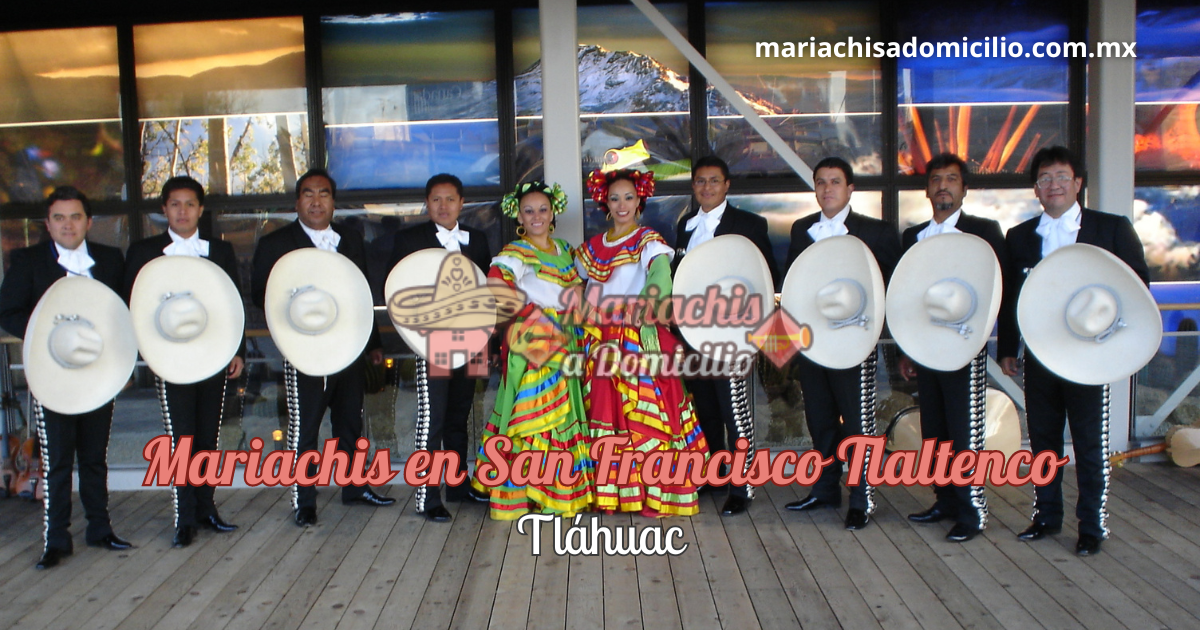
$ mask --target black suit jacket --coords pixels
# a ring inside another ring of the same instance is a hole
[[[122,295],[127,304],[130,298],[134,282],[143,267],[151,261],[164,255],[163,250],[173,242],[170,235],[165,232],[160,235],[147,238],[133,243],[127,252]],[[232,244],[222,240],[206,239],[209,243],[209,254],[206,258],[216,264],[226,273],[240,292],[241,284],[237,260]],[[237,355],[244,358],[246,345],[244,335]]]
[[[889,281],[901,254],[900,241],[895,228],[887,222],[863,215],[851,210],[846,218],[845,223],[849,235],[857,237],[864,242],[875,257],[883,276],[886,285]],[[790,270],[791,266],[801,253],[815,243],[807,231],[822,217],[819,211],[794,222],[791,229],[789,250],[785,269]]]
[[[769,239],[767,219],[753,213],[735,208],[727,205],[713,236],[732,234],[744,236],[753,242],[765,258],[771,273],[774,289],[777,291],[782,281]],[[672,273],[676,269],[684,256],[693,232],[686,229],[687,222],[698,214],[698,208],[689,212],[679,220],[676,231],[676,253],[672,265]]]
[[[67,275],[66,270],[57,263],[58,251],[51,240],[43,243],[13,251],[11,257],[11,265],[0,287],[0,327],[15,337],[23,338],[32,312],[44,293],[54,282]],[[119,295],[122,291],[124,257],[119,249],[87,241],[88,253],[95,263],[91,271],[94,279],[101,281]]]
[[[402,259],[415,252],[423,249],[444,248],[437,237],[437,226],[432,220],[399,231],[395,234],[388,269],[389,273]],[[481,230],[471,228],[460,222],[458,227],[470,235],[469,242],[461,247],[462,253],[486,273],[490,266],[492,257],[486,234]]]
[[[275,231],[261,238],[256,247],[252,263],[251,294],[253,303],[259,308],[264,308],[266,286],[270,273],[276,262],[286,254],[298,249],[315,246],[297,219],[291,224]],[[360,270],[367,277],[364,240],[361,234],[352,229],[333,222],[330,227],[341,237],[337,251],[351,260]],[[372,330],[366,349],[368,351],[383,347],[377,326],[373,325]]]
[[[1041,261],[1042,237],[1036,233],[1041,214],[1010,229],[1006,236],[1009,258],[1005,299],[1001,312],[998,351],[998,357],[1016,357],[1019,349],[1019,333],[1016,315],[1017,301],[1027,273]],[[1149,270],[1144,257],[1144,249],[1130,221],[1126,217],[1083,208],[1081,212],[1080,230],[1077,234],[1076,243],[1093,245],[1111,252],[1124,262],[1148,285],[1149,281]]]

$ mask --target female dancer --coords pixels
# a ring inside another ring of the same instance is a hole
[[[631,319],[629,313],[613,311],[591,318],[584,339],[589,368],[585,391],[591,440],[614,435],[629,438],[617,451],[632,450],[647,453],[667,450],[698,454],[691,463],[698,470],[709,452],[692,406],[679,378],[663,376],[655,366],[673,360],[679,343],[661,321]],[[670,264],[674,252],[660,234],[637,221],[654,189],[653,174],[630,170],[619,170],[607,173],[593,172],[587,182],[588,190],[612,222],[611,230],[593,237],[576,250],[577,266],[587,282],[587,299],[622,296],[629,302],[638,297],[669,297],[672,290]],[[660,476],[674,477],[667,483],[647,483],[639,466],[625,484],[617,485],[615,469],[606,481],[604,471],[597,471],[596,506],[605,511],[639,512],[646,516],[691,515],[698,513],[697,487],[688,480],[682,454],[675,475],[669,475],[672,459],[659,468]],[[641,356],[637,370],[629,371],[633,363],[619,358],[633,354]]]
[[[579,351],[576,328],[564,325],[561,298],[566,291],[577,290],[581,282],[572,259],[568,242],[550,237],[554,229],[554,216],[566,210],[566,195],[557,184],[552,187],[538,181],[519,185],[501,201],[502,213],[517,221],[519,239],[505,246],[493,260],[488,276],[491,282],[501,281],[526,293],[527,303],[510,324],[501,353],[503,371],[494,412],[481,434],[485,445],[492,436],[506,436],[513,441],[508,462],[524,451],[564,451],[573,455],[572,468],[549,466],[554,476],[519,486],[510,479],[490,490],[473,477],[471,482],[476,491],[490,493],[490,516],[497,520],[514,520],[529,512],[572,514],[588,507],[593,501],[593,467],[588,454],[587,429],[579,378],[563,373],[562,366],[567,353]],[[485,448],[481,447],[477,464],[492,463]]]

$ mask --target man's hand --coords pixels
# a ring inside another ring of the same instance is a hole
[[[914,362],[908,357],[902,355],[899,359],[898,366],[901,377],[906,381],[911,380],[917,376],[917,374]]]
[[[245,365],[244,359],[239,356],[235,356],[230,363],[226,371],[226,378],[230,380],[234,380],[240,377],[244,369]]]
[[[375,349],[368,352],[368,358],[371,364],[378,366],[383,364],[384,358],[382,349]]]
[[[1005,376],[1014,377],[1018,374],[1018,361],[1016,357],[1005,357],[1000,359],[1000,366]]]

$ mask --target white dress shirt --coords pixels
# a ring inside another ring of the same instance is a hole
[[[693,232],[685,252],[691,252],[698,246],[712,239],[727,207],[727,200],[708,212],[701,210],[685,224],[685,230]]]
[[[1042,255],[1043,259],[1061,247],[1075,243],[1081,224],[1081,208],[1077,201],[1064,213],[1056,219],[1043,212],[1040,218],[1039,223],[1035,231],[1042,237]]]
[[[173,242],[163,249],[164,255],[171,256],[180,256],[206,257],[209,255],[210,245],[208,240],[200,239],[198,229],[188,238],[182,237],[169,228],[167,232]]]
[[[848,228],[844,225],[850,211],[850,206],[849,204],[831,218],[827,217],[823,212],[819,212],[819,220],[810,227],[807,231],[809,235],[815,243],[829,237],[844,235],[848,234]]]
[[[919,242],[929,237],[945,233],[961,233],[961,230],[957,229],[956,225],[962,213],[961,207],[944,221],[940,223],[933,219],[931,219],[928,226],[918,233],[917,240]]]
[[[448,229],[436,223],[436,234],[437,238],[443,247],[450,251],[461,252],[461,246],[469,244],[470,234],[461,228],[457,221],[452,229]]]
[[[62,267],[71,275],[77,275],[92,278],[91,268],[95,265],[95,261],[89,255],[86,241],[83,241],[75,250],[65,248],[57,243],[53,243],[58,253],[57,263]]]
[[[341,236],[330,227],[320,230],[315,230],[310,228],[302,223],[299,224],[312,241],[317,248],[327,251],[336,252],[341,239]]]

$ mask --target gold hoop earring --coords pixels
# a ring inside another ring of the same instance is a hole
[[[525,237],[527,233],[524,227],[519,225],[516,229],[516,232],[519,237]]]
[[[612,219],[611,211],[607,211],[605,214],[605,216],[607,221],[611,221]]]
[[[549,228],[549,233],[552,234],[554,233],[555,229],[556,226],[552,223]]]

